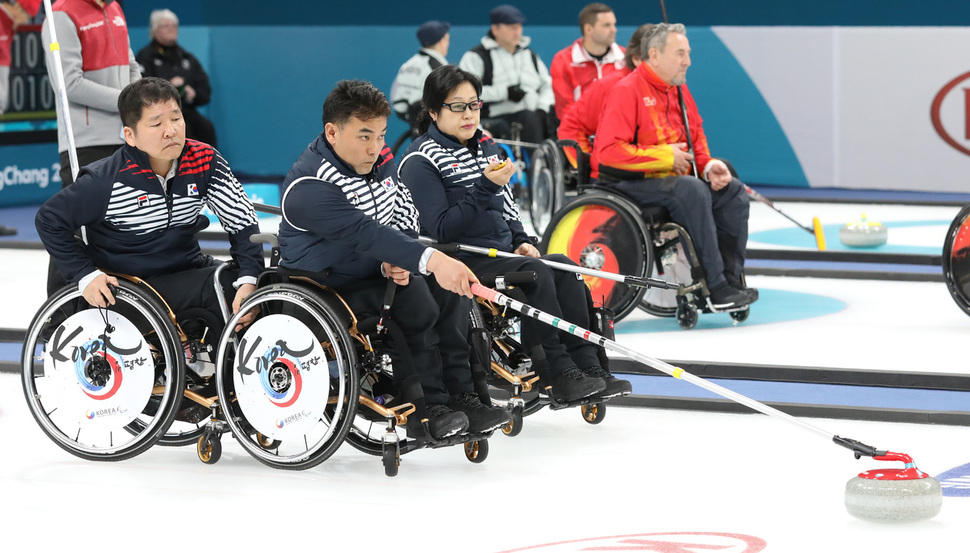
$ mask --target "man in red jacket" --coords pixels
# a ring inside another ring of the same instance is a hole
[[[592,153],[592,141],[606,97],[617,82],[631,73],[640,63],[640,45],[642,40],[653,28],[653,24],[644,24],[637,28],[629,40],[624,56],[625,64],[623,68],[591,83],[587,86],[581,98],[566,109],[558,130],[558,139],[563,140],[574,140],[580,146],[580,150],[588,156]],[[572,148],[564,148],[565,155],[573,166],[577,166],[577,152]],[[598,179],[598,167],[591,165],[591,179]]]
[[[615,43],[616,31],[616,17],[610,7],[601,3],[591,3],[584,7],[579,14],[579,24],[582,36],[556,54],[550,67],[553,91],[555,96],[555,113],[560,120],[564,117],[566,109],[580,98],[589,84],[624,68],[624,48]]]
[[[690,45],[682,24],[657,24],[641,44],[641,64],[628,76],[618,82],[609,93],[597,126],[592,163],[599,168],[599,177],[642,204],[661,205],[669,211],[672,219],[684,226],[691,235],[704,271],[712,302],[719,308],[739,307],[757,300],[757,290],[743,287],[741,278],[747,239],[749,205],[743,184],[731,175],[725,163],[711,157],[699,113],[685,82],[690,62]],[[683,97],[689,129],[685,127],[680,93]]]

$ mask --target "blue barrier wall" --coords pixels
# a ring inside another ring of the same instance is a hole
[[[457,3],[452,0],[373,0],[362,2],[299,0],[273,4],[251,0],[166,0],[149,2],[124,1],[125,11],[131,23],[147,22],[151,9],[166,7],[178,13],[184,24],[218,26],[251,25],[322,25],[394,25],[415,26],[429,19],[444,19],[455,25],[475,25],[485,23],[490,8],[503,2],[519,6],[528,18],[527,25],[576,25],[577,15],[587,0],[542,0]],[[746,0],[742,2],[718,0],[665,0],[669,20],[697,26],[796,25],[880,26],[907,25],[932,26],[965,26],[970,20],[970,3],[948,0],[926,0],[917,4],[879,0]],[[660,0],[613,0],[605,2],[613,8],[622,25],[661,20]]]

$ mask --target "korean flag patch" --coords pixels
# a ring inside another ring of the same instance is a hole
[[[187,192],[188,196],[198,196],[199,193],[197,184],[192,183],[194,184],[189,184],[187,188]]]
[[[388,178],[382,181],[381,184],[388,190],[389,190],[393,189],[394,185],[393,177],[388,177]]]

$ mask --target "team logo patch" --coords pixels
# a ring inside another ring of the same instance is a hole
[[[653,97],[643,97],[643,100],[646,107],[650,107],[655,105],[657,104],[657,100]]]
[[[189,184],[188,187],[187,192],[189,196],[198,196],[199,192],[198,191],[198,186],[195,184]]]
[[[149,197],[148,195],[142,195],[137,198],[138,207],[140,208],[150,206],[150,202]]]
[[[488,163],[494,163],[499,161],[499,156],[497,155],[492,155],[487,157]]]

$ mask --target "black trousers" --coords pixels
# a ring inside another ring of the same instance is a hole
[[[588,287],[579,274],[552,269],[536,258],[499,258],[472,257],[461,260],[478,275],[506,273],[520,271],[534,271],[537,275],[536,283],[520,286],[532,306],[583,328],[590,329],[590,314],[593,304]],[[541,344],[548,362],[552,378],[571,367],[585,368],[600,364],[596,346],[571,334],[562,332],[544,323],[539,322],[522,326],[522,342],[528,349]],[[575,265],[569,258],[561,254],[543,255],[543,259]]]
[[[210,329],[210,334],[216,331],[220,333],[224,327],[224,322],[219,304],[219,294],[221,293],[227,304],[230,317],[236,292],[232,284],[238,277],[238,269],[225,268],[220,275],[219,291],[213,283],[213,275],[222,262],[210,257],[206,266],[173,273],[142,278],[159,293],[178,318],[180,314],[189,309],[201,308],[211,313],[219,324]]]
[[[412,274],[408,286],[398,286],[390,310],[391,319],[401,327],[424,393],[426,404],[446,403],[452,394],[475,391],[469,363],[470,349],[467,339],[470,299],[440,289],[432,279]],[[358,320],[380,313],[388,280],[383,278],[375,278],[351,287],[339,287],[338,291],[352,309]],[[395,367],[405,363],[397,345],[392,344],[388,353]],[[403,374],[395,371],[394,379],[396,384],[403,382]]]
[[[740,283],[744,263],[748,231],[749,199],[741,182],[735,178],[726,186],[718,191],[713,191],[708,183],[691,176],[680,176],[663,178],[616,182],[606,184],[628,195],[641,205],[661,205],[667,209],[673,221],[684,226],[690,235],[705,273],[708,286],[714,288],[727,281],[736,286]]]
[[[546,127],[546,120],[539,112],[531,110],[525,110],[515,113],[495,116],[509,123],[516,122],[522,124],[520,139],[523,142],[536,143],[540,143],[549,136]]]

